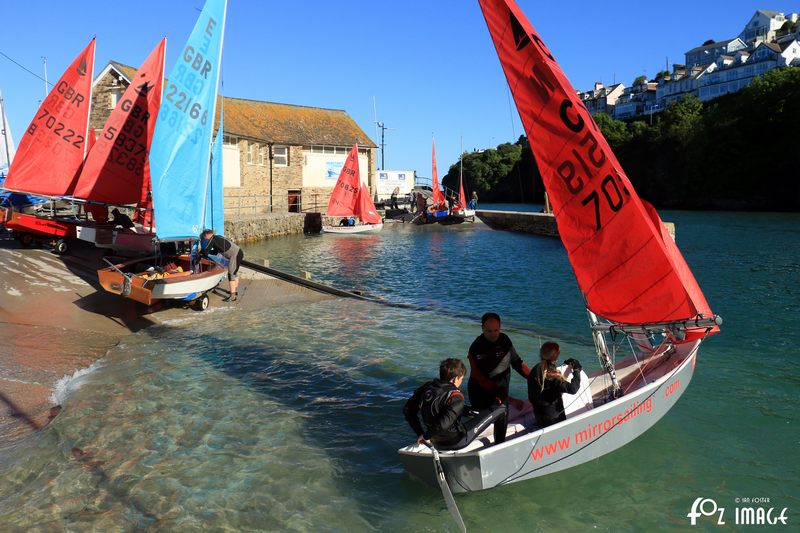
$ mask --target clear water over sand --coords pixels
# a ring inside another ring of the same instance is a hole
[[[479,331],[478,316],[489,309],[504,315],[508,333],[525,359],[532,360],[541,340],[556,339],[565,353],[596,367],[580,296],[559,241],[493,231],[479,224],[453,227],[388,225],[378,236],[289,236],[246,248],[249,258],[269,258],[272,266],[292,272],[311,271],[316,279],[414,306],[403,308],[346,300],[284,305],[247,313],[222,306],[134,334],[105,357],[96,370],[72,381],[62,413],[46,429],[0,449],[0,515],[7,529],[96,530],[455,531],[439,492],[409,477],[400,466],[395,451],[414,437],[402,417],[402,404],[415,387],[434,373],[440,358],[463,355]],[[733,509],[735,497],[770,497],[772,507],[790,507],[790,518],[799,519],[796,398],[800,378],[795,357],[800,340],[796,306],[800,298],[800,216],[669,212],[663,217],[677,223],[677,238],[713,309],[727,319],[722,332],[703,345],[694,379],[680,402],[662,421],[635,442],[599,460],[559,474],[456,498],[468,527],[474,531],[619,530],[690,529],[686,515],[694,499],[703,495]],[[514,376],[511,392],[523,397],[523,379]]]

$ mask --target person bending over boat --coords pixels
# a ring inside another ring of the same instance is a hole
[[[501,405],[497,405],[477,413],[463,424],[459,419],[465,411],[464,395],[459,388],[466,373],[466,367],[460,359],[449,358],[442,361],[439,368],[439,378],[429,381],[415,391],[404,407],[404,416],[417,436],[417,442],[421,444],[430,442],[439,450],[453,450],[467,447],[479,434],[499,417],[505,415]],[[423,430],[419,417],[419,413],[428,430]]]
[[[130,229],[135,227],[135,225],[129,216],[120,212],[118,208],[114,208],[111,212],[113,217],[109,222],[115,226],[120,226],[124,229]]]
[[[235,302],[238,298],[238,291],[239,277],[238,273],[239,267],[243,258],[243,251],[234,243],[220,235],[215,235],[213,229],[205,229],[201,235],[200,244],[200,255],[207,258],[210,254],[220,254],[229,261],[228,265],[229,295],[224,301]]]
[[[489,312],[482,315],[482,334],[475,339],[469,348],[468,357],[470,365],[470,375],[468,383],[469,400],[475,409],[485,409],[495,405],[503,405],[503,415],[494,425],[495,444],[504,443],[507,427],[507,407],[509,400],[517,409],[522,409],[524,405],[522,400],[511,398],[508,393],[509,389],[511,367],[527,379],[531,371],[517,353],[509,337],[501,332],[501,319],[497,313]]]
[[[540,349],[540,356],[541,362],[534,367],[528,378],[528,397],[532,404],[537,425],[541,428],[566,420],[566,416],[562,397],[563,393],[575,394],[580,389],[580,375],[582,368],[580,362],[574,359],[568,359],[564,362],[572,367],[572,382],[566,380],[555,364],[560,354],[560,346],[554,342],[545,342]]]

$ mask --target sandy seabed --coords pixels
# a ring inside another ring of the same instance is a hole
[[[46,425],[60,410],[55,388],[59,381],[89,367],[101,358],[124,337],[150,326],[197,311],[177,306],[147,309],[134,302],[106,292],[98,285],[96,270],[103,266],[103,251],[76,241],[67,255],[57,256],[46,247],[22,248],[13,240],[3,239],[0,243],[0,440],[6,441],[19,438]],[[241,311],[266,305],[323,299],[329,296],[243,269],[239,291],[242,296],[236,304],[223,303],[224,289],[218,295],[212,294],[212,306],[234,305]]]

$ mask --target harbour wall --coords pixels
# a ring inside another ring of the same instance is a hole
[[[478,210],[475,215],[489,227],[493,229],[548,236],[559,237],[554,215],[546,213],[520,212],[512,211],[500,211]]]
[[[319,213],[275,213],[267,214],[242,215],[233,217],[227,217],[225,224],[225,236],[238,243],[254,242],[277,236],[307,233],[319,233],[322,228],[322,224],[335,226],[339,224],[341,216],[332,217],[324,216]]]
[[[303,233],[309,219],[319,218],[319,214],[289,213],[243,215],[232,217],[227,217],[225,223],[225,235],[233,241],[239,243],[253,242],[276,236],[298,234]]]
[[[503,230],[544,236],[559,237],[558,230],[555,219],[552,213],[477,210],[475,215],[490,228],[497,230]],[[663,222],[669,233],[675,240],[675,224],[671,222]]]

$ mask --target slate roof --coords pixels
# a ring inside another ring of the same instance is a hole
[[[374,143],[344,110],[324,108],[224,97],[224,130],[226,134],[258,140],[267,143],[301,145],[325,145],[349,147],[356,143],[360,146],[376,148]],[[115,61],[110,61],[110,65],[123,74],[129,81],[134,79],[137,69]],[[218,124],[218,117],[220,106],[218,100],[216,124]]]
[[[720,47],[726,46],[736,38],[730,39],[699,46],[692,49],[684,53],[687,55],[692,54],[698,52],[702,50],[708,50]]]
[[[135,76],[137,69],[134,68],[115,61],[109,61],[110,65],[120,72],[126,77],[129,83]]]
[[[342,110],[224,97],[224,132],[228,134],[262,140],[269,143],[304,145],[319,145],[350,146],[355,143],[374,148],[376,146],[347,113]]]

